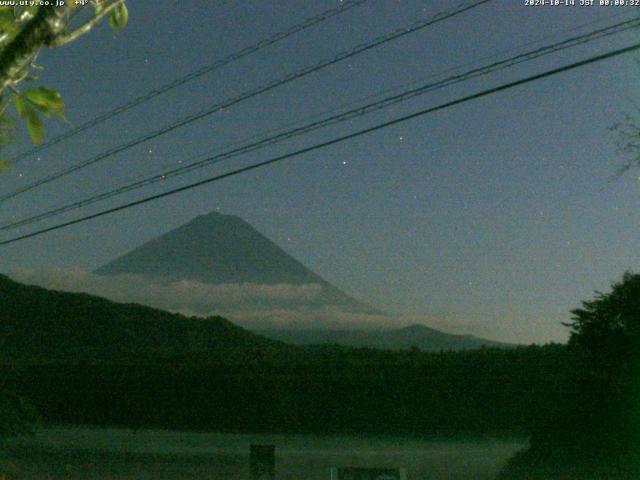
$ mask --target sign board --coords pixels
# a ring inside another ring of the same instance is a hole
[[[346,468],[333,468],[331,471],[331,480],[406,480],[406,472],[404,469],[388,468],[370,468],[348,467]]]
[[[250,450],[250,468],[251,480],[275,480],[275,445],[251,445]]]

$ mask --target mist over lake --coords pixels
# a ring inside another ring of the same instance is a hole
[[[19,478],[132,480],[147,479],[208,479],[225,480],[249,478],[249,449],[251,444],[276,444],[276,473],[279,480],[307,479],[318,480],[330,478],[330,468],[348,466],[397,467],[406,468],[408,479],[437,479],[442,480],[493,479],[511,455],[527,446],[523,438],[501,439],[426,439],[391,437],[296,435],[193,433],[153,430],[103,429],[84,427],[58,427],[40,429],[34,437],[12,441],[9,451],[19,472]]]

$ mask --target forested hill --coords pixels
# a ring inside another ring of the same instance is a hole
[[[471,433],[480,434],[523,433],[564,398],[571,402],[576,400],[568,380],[572,364],[565,346],[495,348],[438,353],[414,350],[395,351],[335,346],[293,347],[246,331],[221,318],[196,319],[131,304],[120,304],[84,294],[71,294],[22,285],[0,275],[0,377],[7,387],[27,399],[47,422],[57,423],[207,430],[212,431],[425,434]]]
[[[246,350],[287,348],[282,344],[249,332],[220,317],[213,317],[205,319],[184,316],[134,304],[122,304],[85,294],[60,292],[18,283],[0,274],[0,353],[4,358],[23,359],[31,362],[39,360],[62,360],[91,358],[113,360],[130,357],[163,357],[188,354],[221,353],[239,349]]]

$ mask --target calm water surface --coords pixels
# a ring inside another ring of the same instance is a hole
[[[59,480],[84,479],[134,480],[149,479],[185,480],[189,479],[248,480],[248,457],[250,444],[276,444],[277,480],[329,480],[329,468],[344,466],[400,467],[407,469],[407,480],[427,479],[450,480],[482,480],[494,478],[510,456],[527,445],[525,439],[494,440],[486,439],[424,439],[392,437],[325,436],[311,435],[260,435],[205,433],[190,433],[167,431],[84,428],[42,428],[35,437],[14,442],[10,449],[12,466],[18,478]]]

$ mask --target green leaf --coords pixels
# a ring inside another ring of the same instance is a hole
[[[5,145],[9,143],[12,139],[16,128],[14,119],[8,115],[3,113],[4,114],[0,114],[0,148]]]
[[[23,96],[40,110],[48,116],[51,113],[59,114],[64,107],[64,103],[59,92],[43,87],[38,87],[24,91]]]
[[[64,114],[63,112],[59,111],[54,111],[53,114],[61,120],[68,124],[69,126],[73,125],[71,123]]]
[[[37,144],[41,143],[44,138],[44,126],[42,121],[36,111],[32,109],[28,109],[27,124],[28,129],[31,137],[34,143]]]
[[[128,19],[128,10],[126,5],[123,1],[115,7],[110,11],[109,16],[109,23],[111,27],[115,30],[120,30],[124,29],[127,23]]]
[[[28,107],[25,101],[21,95],[16,93],[13,96],[14,101],[17,113],[18,113],[20,117],[26,118],[28,109]]]
[[[10,168],[11,164],[12,163],[8,160],[0,158],[0,173]]]
[[[0,123],[3,124],[10,126],[14,126],[15,125],[15,121],[13,118],[6,114],[0,114]]]
[[[96,0],[94,3],[94,16],[98,16],[104,11],[106,2],[103,0]]]

